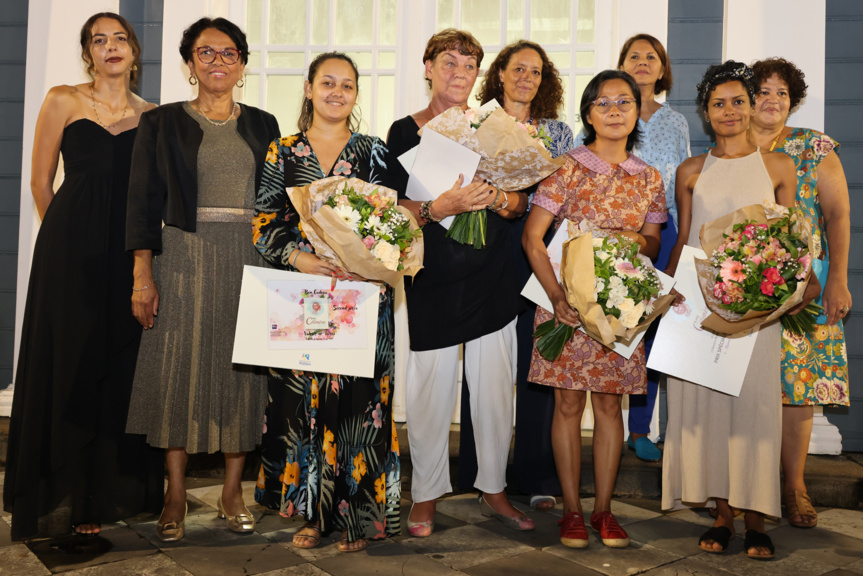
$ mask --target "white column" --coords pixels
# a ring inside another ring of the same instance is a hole
[[[762,0],[756,3],[749,0],[726,0],[723,45],[723,57],[749,63],[762,58],[779,56],[791,61],[804,72],[808,86],[806,100],[788,120],[788,125],[824,130],[826,30],[826,0]],[[815,414],[809,452],[815,454],[841,454],[841,435],[837,427],[828,421],[819,406]],[[806,41],[802,42],[788,31],[806,29]]]
[[[782,57],[792,62],[804,72],[808,87],[806,100],[789,119],[788,125],[823,130],[824,124],[826,28],[826,0],[762,0],[755,2],[748,0],[726,0],[723,45],[723,59],[733,59],[749,64],[756,60],[769,57]],[[806,30],[806,39],[802,42],[793,30]]]
[[[77,0],[73,2],[58,0],[30,0],[29,4],[23,135],[22,147],[24,152],[22,158],[16,303],[15,338],[13,364],[13,383],[19,352],[22,324],[33,249],[40,223],[30,191],[31,158],[36,120],[44,97],[51,87],[62,84],[72,85],[88,81],[81,55],[79,40],[80,27],[93,14],[104,11],[119,12],[119,0]],[[0,416],[8,416],[11,409],[12,386],[0,393]],[[58,167],[55,189],[62,180],[62,161]]]

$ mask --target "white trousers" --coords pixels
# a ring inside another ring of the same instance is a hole
[[[411,494],[414,503],[432,500],[452,491],[449,468],[449,432],[457,396],[459,345],[446,348],[419,352],[411,351],[409,355],[406,386],[406,409],[408,438],[413,469]],[[478,472],[474,486],[482,492],[495,493],[503,491],[506,485],[505,474],[513,428],[513,390],[516,372],[516,320],[512,319],[503,329],[464,343],[465,378],[470,392],[470,407],[477,452]]]

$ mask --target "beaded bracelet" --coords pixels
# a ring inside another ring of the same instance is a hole
[[[487,209],[494,211],[498,211],[494,207],[498,200],[500,196],[501,192],[500,188],[497,188],[497,193],[495,197],[493,202],[489,205],[488,204]]]
[[[498,212],[503,209],[506,209],[508,205],[508,196],[504,191],[504,200],[501,206],[500,206],[496,208],[492,208],[493,211]]]
[[[427,223],[432,222],[439,222],[440,220],[433,217],[430,210],[433,200],[429,200],[421,204],[419,212],[420,218]]]

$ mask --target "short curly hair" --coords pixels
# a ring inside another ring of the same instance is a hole
[[[483,105],[493,99],[503,104],[504,91],[503,84],[500,79],[500,72],[506,69],[513,55],[525,49],[534,50],[539,55],[542,62],[541,81],[536,95],[531,103],[530,110],[531,116],[537,120],[549,118],[558,119],[560,109],[563,105],[564,90],[558,71],[541,46],[528,40],[520,40],[505,47],[492,63],[483,78],[477,98]]]
[[[725,83],[737,81],[741,83],[748,94],[751,106],[755,105],[756,84],[753,80],[753,73],[751,68],[744,63],[728,60],[721,64],[711,65],[705,72],[701,81],[697,86],[697,93],[696,102],[703,111],[707,112],[710,94],[716,87]]]
[[[240,59],[244,65],[248,63],[249,52],[248,45],[245,33],[235,24],[229,20],[220,17],[213,19],[207,17],[203,17],[192,24],[184,30],[179,49],[180,54],[184,62],[188,63],[192,61],[194,44],[205,30],[211,29],[215,29],[227,35],[232,40],[240,54]]]
[[[760,89],[761,84],[775,74],[788,85],[790,104],[790,110],[794,110],[805,97],[807,92],[808,87],[805,81],[805,74],[793,63],[783,58],[778,57],[774,57],[758,61],[752,65],[754,75],[753,79],[756,89]]]
[[[434,62],[435,58],[441,53],[451,50],[455,50],[465,56],[475,56],[477,63],[477,70],[480,66],[484,55],[484,51],[481,45],[471,33],[453,28],[447,28],[433,35],[427,43],[422,59],[423,63],[430,61]],[[426,78],[427,85],[431,88],[431,80]]]
[[[626,56],[635,42],[642,40],[650,43],[657,55],[663,68],[663,76],[654,84],[654,95],[658,96],[664,92],[669,92],[673,84],[673,78],[671,66],[666,50],[660,41],[651,35],[642,33],[633,36],[626,41],[623,45],[620,52],[617,67],[622,70]]]

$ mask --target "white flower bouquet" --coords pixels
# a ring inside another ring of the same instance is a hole
[[[357,179],[337,176],[320,180],[308,186],[288,188],[288,194],[300,217],[301,230],[313,245],[318,256],[358,278],[384,282],[394,287],[404,275],[414,276],[422,267],[424,248],[421,230],[412,214],[397,203],[397,193],[393,190]]]

